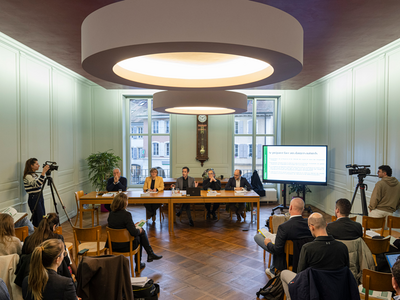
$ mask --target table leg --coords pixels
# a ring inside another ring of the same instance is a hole
[[[253,212],[252,214],[253,210],[253,206],[254,204],[255,203],[251,202],[251,213],[250,211],[251,215],[251,224],[253,221]]]
[[[80,228],[82,228],[82,224],[83,210],[83,203],[82,205],[81,201],[79,201],[80,207],[79,217],[80,221]]]
[[[170,212],[171,216],[170,227],[170,233],[173,233],[174,229],[174,205],[173,201],[170,201]]]
[[[258,199],[257,206],[257,231],[259,230],[260,226],[260,202]]]

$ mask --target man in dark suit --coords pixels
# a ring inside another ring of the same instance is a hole
[[[351,204],[349,200],[344,198],[336,200],[335,214],[337,221],[329,223],[326,228],[328,235],[332,235],[335,239],[344,240],[354,240],[358,238],[363,236],[363,231],[362,226],[360,223],[353,221],[348,217],[350,213],[351,209]]]
[[[215,178],[215,172],[213,169],[209,169],[208,172],[208,177],[207,179],[203,181],[203,190],[209,190],[207,189],[216,190],[221,190],[221,184],[219,180]],[[210,219],[217,220],[217,217],[216,212],[220,205],[220,203],[215,203],[213,204],[213,208],[211,211],[211,203],[207,203],[206,202],[205,207],[207,211],[207,219]]]
[[[182,177],[178,178],[176,182],[176,185],[171,185],[171,187],[175,188],[175,187],[181,190],[186,190],[187,188],[198,187],[198,182],[195,181],[193,177],[188,176],[189,172],[189,168],[187,167],[183,167],[182,170]],[[179,218],[183,210],[186,210],[189,221],[189,226],[194,226],[194,223],[191,216],[190,208],[190,204],[189,203],[185,204],[182,204],[181,208],[180,209],[176,214]]]
[[[304,201],[300,198],[295,198],[290,202],[289,213],[291,217],[289,220],[279,226],[276,234],[275,243],[274,245],[269,238],[264,238],[261,234],[257,234],[254,238],[258,245],[273,255],[273,263],[274,267],[271,266],[271,269],[267,269],[266,273],[271,276],[275,274],[273,269],[282,270],[286,269],[286,259],[284,251],[284,247],[287,240],[295,240],[312,237],[311,233],[309,229],[307,219],[303,219],[302,215],[304,208]]]
[[[127,180],[126,178],[121,176],[121,172],[119,168],[115,168],[113,171],[113,176],[108,179],[106,188],[108,192],[113,191],[120,191],[118,190],[126,191],[127,189]],[[105,204],[104,207],[109,211],[111,211],[111,207],[110,209],[111,204]]]
[[[240,191],[244,189],[248,190],[248,191],[252,189],[252,187],[246,178],[241,177],[242,172],[238,169],[237,168],[234,172],[234,176],[229,179],[228,182],[225,187],[225,190],[240,190]],[[229,203],[228,206],[229,210],[235,213],[236,213],[238,222],[240,222],[242,216],[244,219],[244,213],[245,203]]]

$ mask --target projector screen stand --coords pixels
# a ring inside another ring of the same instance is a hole
[[[289,209],[289,208],[286,204],[286,184],[283,184],[282,196],[283,198],[283,204],[277,206],[272,209],[271,216],[275,214],[275,210],[280,209],[281,214],[282,214],[284,209]]]

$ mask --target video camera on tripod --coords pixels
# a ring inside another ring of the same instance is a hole
[[[49,166],[49,170],[46,173],[46,175],[50,175],[51,171],[58,171],[58,167],[59,167],[56,162],[48,161],[47,161],[43,164],[43,168],[47,165]]]
[[[361,200],[363,215],[368,216],[368,211],[366,203],[365,190],[369,188],[368,187],[363,181],[364,178],[369,175],[374,176],[369,174],[371,174],[371,170],[369,169],[370,165],[365,165],[349,164],[345,167],[349,169],[349,175],[357,175],[358,179],[358,184],[357,184],[352,198],[351,205],[353,208],[353,204],[357,193],[358,188],[360,188],[360,192]]]

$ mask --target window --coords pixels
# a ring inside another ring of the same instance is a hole
[[[128,99],[126,108],[127,130],[128,134],[126,142],[127,152],[125,163],[128,171],[128,185],[131,187],[143,185],[145,178],[150,175],[149,170],[153,167],[157,168],[159,172],[159,176],[170,177],[170,114],[160,113],[152,110],[152,99],[136,98],[138,99]]]
[[[234,115],[234,137],[233,141],[234,153],[234,169],[240,169],[246,178],[252,175],[252,171],[256,169],[261,177],[262,173],[262,151],[263,145],[273,145],[277,143],[276,135],[277,135],[276,123],[277,98],[248,98],[247,111],[243,113]],[[253,130],[253,125],[255,121],[255,130]]]

